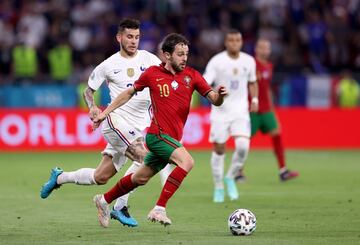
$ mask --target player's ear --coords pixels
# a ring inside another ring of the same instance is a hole
[[[164,55],[166,59],[167,60],[171,58],[171,54],[168,52],[163,52]]]
[[[116,38],[119,43],[121,43],[121,33],[117,33]]]

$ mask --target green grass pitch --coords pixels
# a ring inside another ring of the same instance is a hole
[[[48,178],[50,169],[57,165],[67,170],[73,170],[82,167],[95,167],[100,159],[99,153],[93,152],[63,153],[0,153],[0,244],[179,244],[299,244],[360,244],[360,151],[288,151],[287,156],[290,168],[298,170],[301,175],[298,179],[280,184],[274,157],[270,151],[252,151],[247,162],[246,171],[248,179],[247,183],[239,184],[240,198],[237,202],[227,201],[221,205],[212,203],[213,184],[209,166],[210,152],[192,152],[196,164],[181,188],[169,202],[167,212],[173,223],[168,229],[147,221],[146,216],[157,200],[161,189],[158,176],[152,179],[148,185],[137,189],[130,199],[130,212],[139,222],[139,227],[135,228],[124,227],[112,219],[109,228],[105,229],[99,226],[92,198],[94,194],[103,192],[113,185],[120,175],[115,176],[106,186],[88,186],[64,185],[43,201],[39,196],[40,187]],[[253,235],[246,237],[231,236],[227,226],[227,217],[236,208],[247,208],[254,212],[257,218],[257,229]],[[228,152],[227,163],[231,159]]]

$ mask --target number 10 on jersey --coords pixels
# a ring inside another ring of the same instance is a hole
[[[170,92],[169,85],[167,84],[157,84],[158,88],[159,86],[160,97],[168,97]]]

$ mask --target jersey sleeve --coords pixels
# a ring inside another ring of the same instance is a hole
[[[197,90],[201,95],[205,97],[212,89],[210,86],[204,78],[199,72],[195,71],[194,73],[195,83],[195,90]]]
[[[250,67],[249,75],[248,78],[248,82],[255,82],[257,81],[256,72],[256,64],[255,59],[251,57],[250,61],[251,61],[249,65]]]
[[[215,60],[213,59],[211,59],[208,63],[207,65],[203,76],[206,81],[209,85],[211,85],[215,82],[216,76],[216,67]]]
[[[148,73],[149,75],[148,69],[143,73],[142,73],[138,80],[134,82],[133,86],[136,91],[141,91],[145,88],[148,87],[148,82],[149,78]]]
[[[91,89],[96,90],[97,90],[106,79],[105,67],[104,63],[101,63],[93,70],[88,80],[88,85]]]

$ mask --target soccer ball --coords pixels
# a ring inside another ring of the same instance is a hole
[[[254,214],[250,211],[246,209],[237,209],[229,216],[228,221],[228,225],[230,230],[233,235],[250,235],[255,231],[256,227],[256,218]]]

